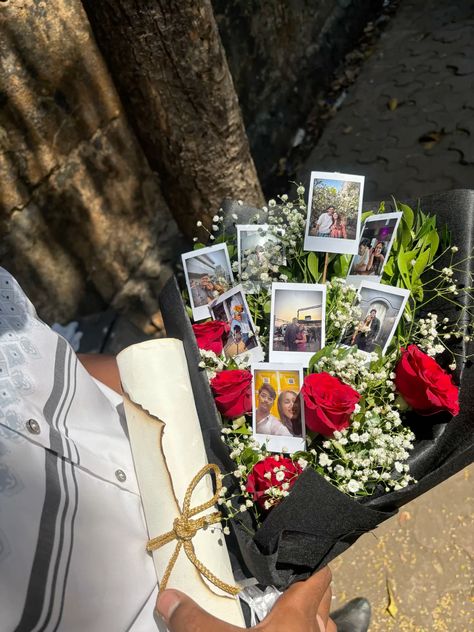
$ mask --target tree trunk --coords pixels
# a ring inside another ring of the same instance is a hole
[[[163,192],[179,225],[188,236],[196,235],[196,220],[209,224],[224,196],[239,197],[257,205],[263,203],[263,197],[249,148],[238,101],[209,0],[83,0],[98,44],[108,64],[132,124],[152,167],[159,172],[163,185]]]
[[[171,258],[176,227],[161,195],[159,181],[151,171],[139,145],[128,125],[121,104],[93,38],[80,0],[25,0],[0,4],[0,263],[17,276],[44,319],[63,321],[71,319],[84,306],[83,312],[112,303],[118,307],[150,313],[157,309],[156,292],[169,270],[165,262]]]

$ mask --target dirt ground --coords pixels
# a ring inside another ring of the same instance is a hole
[[[408,504],[395,516],[381,525],[375,532],[362,536],[350,549],[331,564],[334,581],[333,609],[355,596],[364,596],[371,602],[373,613],[369,632],[471,632],[474,628],[473,564],[474,548],[474,531],[472,518],[474,514],[474,465],[471,465],[429,492]]]

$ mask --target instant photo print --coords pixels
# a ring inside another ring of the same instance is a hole
[[[308,205],[304,244],[304,250],[331,253],[357,254],[360,234],[360,229],[364,182],[364,176],[338,173],[312,172],[310,181]]]
[[[304,411],[300,392],[303,381],[303,370],[301,366],[295,365],[284,365],[277,363],[261,363],[252,365],[253,387],[252,393],[253,409],[253,434],[259,443],[265,443],[270,451],[277,452],[292,453],[305,448],[305,434]]]
[[[210,317],[209,306],[211,302],[231,288],[234,281],[228,252],[226,244],[219,244],[214,246],[201,249],[182,254],[182,262],[194,320],[199,321]]]
[[[245,279],[246,283],[254,285],[257,290],[260,285],[260,274],[262,270],[262,264],[264,260],[269,260],[273,261],[275,265],[285,265],[285,256],[284,247],[280,239],[275,235],[268,231],[268,225],[236,225],[237,233],[237,240],[239,271],[239,277]]]
[[[347,282],[358,287],[363,279],[378,283],[381,279],[385,264],[388,259],[397,231],[402,215],[400,212],[373,215],[367,218],[362,229],[358,247],[358,253],[352,258],[347,277]]]
[[[229,324],[230,330],[224,348],[224,354],[228,359],[245,354],[249,355],[252,361],[257,362],[263,359],[264,354],[257,337],[254,323],[250,313],[242,286],[239,285],[223,294],[210,305],[210,311],[213,319],[223,321]]]
[[[387,350],[403,312],[410,293],[409,290],[363,280],[359,288],[358,297],[358,304],[361,310],[361,320],[355,325],[345,330],[340,342],[345,346],[355,346],[361,351],[368,353],[375,351],[380,346],[383,355]]]
[[[269,356],[270,362],[291,363],[297,363],[303,366],[308,366],[311,357],[325,345],[325,323],[326,289],[325,285],[298,283],[279,283],[272,283]]]

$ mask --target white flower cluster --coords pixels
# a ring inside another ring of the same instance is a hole
[[[294,202],[289,201],[287,194],[280,196],[279,201],[273,199],[269,201],[268,206],[263,208],[269,228],[276,236],[280,238],[285,246],[288,255],[293,255],[300,244],[305,231],[306,215],[306,205],[304,199],[305,188],[302,185],[297,188],[298,201]]]
[[[201,369],[205,369],[209,381],[213,379],[216,375],[219,372],[226,369],[233,369],[235,368],[245,370],[249,369],[251,364],[250,353],[242,354],[229,360],[223,354],[219,355],[212,351],[201,349],[199,349],[201,360],[198,365]]]
[[[229,457],[238,463],[237,469],[230,473],[234,477],[238,480],[239,490],[231,496],[226,487],[222,487],[218,504],[225,505],[227,516],[232,519],[239,513],[245,512],[250,508],[254,508],[254,502],[250,495],[246,489],[246,480],[252,468],[252,464],[246,465],[239,462],[244,451],[252,450],[258,454],[259,458],[264,458],[267,454],[251,434],[236,433],[238,424],[234,424],[233,428],[226,427],[222,429],[222,441],[231,449]],[[244,419],[242,425],[244,425]]]
[[[370,363],[365,354],[357,350],[352,352],[335,349],[332,354],[321,357],[316,366],[316,371],[325,371],[350,385],[362,395],[361,403],[356,405],[349,428],[334,433],[333,437],[322,442],[320,446],[312,451],[314,462],[323,469],[325,478],[344,492],[353,495],[370,494],[378,484],[383,484],[385,490],[401,489],[414,479],[409,475],[409,466],[405,463],[413,447],[414,435],[409,428],[403,426],[396,403],[393,367],[393,359],[389,357],[380,362],[376,353],[370,354]]]
[[[208,380],[212,379],[216,376],[217,372],[222,371],[225,367],[225,360],[223,355],[218,355],[214,352],[209,350],[199,349],[201,360],[198,365],[201,369],[205,369],[207,374]]]
[[[426,318],[420,318],[417,323],[415,331],[413,335],[413,339],[416,343],[427,355],[432,356],[442,353],[445,349],[444,345],[439,342],[438,325],[438,317],[436,314],[428,313]]]
[[[358,414],[349,428],[335,432],[333,437],[323,442],[323,452],[318,453],[318,463],[324,470],[326,479],[332,482],[342,491],[350,494],[371,493],[378,484],[383,484],[385,491],[401,489],[414,480],[409,473],[409,466],[405,463],[413,446],[414,434],[407,428],[402,425],[399,412],[389,405],[371,408],[363,414]]]
[[[263,228],[258,230],[263,239],[261,243],[254,248],[245,250],[241,259],[240,279],[245,291],[252,293],[260,291],[262,288],[269,287],[272,281],[279,278],[278,275],[280,266],[284,265],[285,261],[284,247],[281,241],[273,239],[273,234],[269,228],[265,231]]]
[[[388,367],[388,362],[374,370],[371,367],[371,363],[378,361],[378,356],[375,352],[368,354],[355,348],[347,349],[337,347],[332,349],[330,354],[322,356],[314,366],[315,373],[324,371],[355,388],[362,396],[370,389],[378,389],[383,388],[387,393],[387,398],[395,389],[393,381],[393,375]],[[389,397],[390,401],[394,400],[395,396]]]
[[[327,294],[327,308],[328,334],[331,338],[335,338],[349,326],[357,324],[360,320],[362,315],[360,307],[354,303],[357,296],[357,288],[347,283],[345,279],[336,277],[326,282]]]

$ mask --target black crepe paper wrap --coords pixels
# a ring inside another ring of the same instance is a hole
[[[458,364],[455,380],[460,386],[460,414],[454,418],[444,414],[427,417],[411,414],[407,420],[417,436],[414,449],[409,458],[410,472],[418,482],[405,488],[387,493],[381,489],[371,496],[356,500],[345,495],[310,468],[301,474],[288,497],[268,514],[261,527],[254,532],[249,514],[238,515],[245,521],[245,527],[234,521],[230,547],[244,573],[253,576],[263,585],[274,585],[282,590],[295,581],[306,578],[313,572],[328,563],[345,550],[363,534],[372,530],[383,521],[397,513],[398,508],[450,477],[474,460],[474,389],[473,370],[469,362]],[[234,471],[235,465],[228,456],[229,451],[221,439],[221,421],[216,409],[205,371],[199,369],[200,355],[176,279],[172,277],[161,293],[160,303],[167,335],[183,340],[193,390],[209,462],[216,462],[224,472]],[[448,223],[452,236],[452,243],[458,246],[460,259],[470,254],[474,233],[474,190],[456,190],[407,202],[411,207],[419,205],[424,212],[437,215],[439,228]],[[233,228],[231,217],[236,212],[240,223],[247,223],[257,210],[226,199],[223,204],[226,232]],[[443,317],[449,314],[450,306],[442,304],[431,309]],[[469,277],[455,274],[459,284],[471,285]],[[464,358],[469,352],[463,342],[459,347]],[[364,206],[376,209],[378,204]]]

